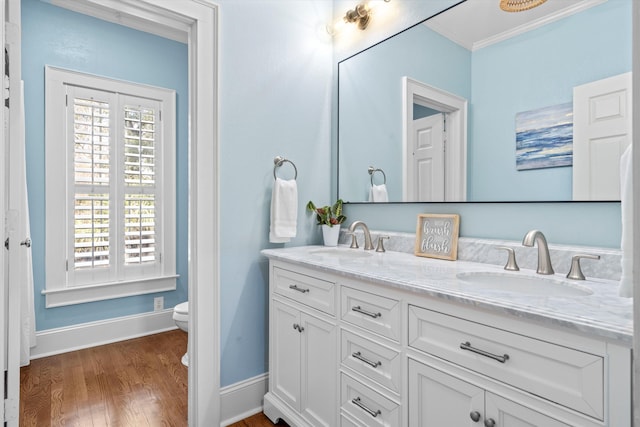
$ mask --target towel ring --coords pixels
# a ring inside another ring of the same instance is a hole
[[[384,181],[383,180],[383,184],[386,184],[386,176],[385,172],[381,169],[377,168],[372,167],[374,166],[370,166],[369,165],[368,172],[371,177],[371,183],[372,187],[374,184],[373,180],[375,172],[379,172],[382,173]]]
[[[293,166],[295,174],[294,177],[294,181],[295,179],[296,181],[298,172],[297,173],[297,168],[293,162],[281,156],[276,156],[274,159],[274,169],[273,171],[274,179],[277,179],[276,171],[278,167],[281,167],[283,163],[287,162],[291,164]]]

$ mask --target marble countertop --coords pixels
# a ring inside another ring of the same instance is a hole
[[[572,286],[589,289],[593,294],[584,296],[553,296],[524,294],[477,287],[457,277],[458,273],[483,271],[524,276],[536,276],[535,271],[522,269],[518,272],[505,272],[501,267],[489,264],[465,261],[452,261],[418,257],[408,253],[388,251],[384,253],[351,249],[346,246],[331,248],[320,246],[302,246],[277,249],[265,249],[261,253],[271,259],[285,261],[354,279],[363,279],[374,283],[482,308],[554,326],[559,326],[592,336],[621,342],[631,346],[633,334],[633,299],[618,297],[618,281],[599,279],[572,282],[558,273],[552,278],[567,282]]]

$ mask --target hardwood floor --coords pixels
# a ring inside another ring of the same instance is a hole
[[[109,427],[119,426],[126,427],[187,426],[187,368],[181,364],[180,359],[186,350],[188,335],[179,330],[34,360],[21,371],[20,426],[44,427],[48,426]]]
[[[161,427],[187,427],[187,368],[182,365],[180,360],[187,347],[187,334],[179,330],[168,332],[54,356],[33,360],[29,366],[21,368],[20,427],[41,427],[53,426],[76,427]],[[228,427],[274,427],[273,423],[260,412]],[[283,421],[277,425],[287,427]]]
[[[227,427],[273,427],[274,425],[263,413],[259,413]],[[287,424],[281,421],[276,425],[282,427],[287,427]]]

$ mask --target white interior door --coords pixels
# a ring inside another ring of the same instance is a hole
[[[3,408],[3,420],[9,427],[18,425],[20,365],[21,274],[25,256],[24,246],[19,245],[24,238],[25,221],[22,213],[25,189],[23,180],[24,160],[24,143],[19,125],[21,111],[20,60],[20,2],[0,0],[2,45],[7,51],[7,56],[3,55],[0,70],[9,70],[8,89],[9,101],[5,100],[7,92],[5,87],[0,116],[5,130],[0,133],[2,152],[2,162],[4,172],[0,186],[4,224],[4,237],[5,247],[2,251],[2,289],[1,296],[3,308],[2,325],[2,340],[3,344],[2,359],[5,371],[5,380],[2,385],[5,398]],[[8,68],[5,61],[8,56],[9,60]]]
[[[412,201],[444,201],[445,179],[444,138],[444,114],[440,113],[412,121],[410,132],[410,146],[408,164],[408,190]]]
[[[574,121],[573,162],[573,200],[620,200],[620,157],[631,141],[632,131],[632,92],[631,72],[575,87],[573,98]]]

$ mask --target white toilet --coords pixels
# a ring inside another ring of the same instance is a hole
[[[179,304],[174,307],[173,318],[178,328],[188,333],[189,314],[188,307],[188,301]],[[188,351],[183,356],[181,360],[183,365],[189,367],[188,360]]]

